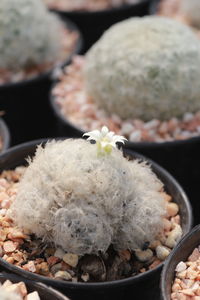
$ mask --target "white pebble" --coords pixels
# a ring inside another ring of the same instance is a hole
[[[177,243],[181,237],[182,235],[182,229],[180,225],[176,224],[175,223],[175,228],[171,231],[165,242],[165,245],[170,248],[173,248]]]
[[[37,291],[33,291],[35,292],[30,293],[26,296],[26,300],[40,300],[39,293],[38,295]]]
[[[72,276],[70,275],[71,274],[65,271],[59,271],[55,274],[55,278],[58,278],[66,280],[71,280]]]
[[[70,253],[66,253],[63,257],[63,261],[69,265],[73,267],[76,267],[78,263],[79,257],[78,259],[78,255]]]
[[[135,130],[135,131],[131,133],[129,140],[133,142],[137,142],[141,141],[141,136],[142,138],[141,131],[139,130]]]
[[[187,122],[191,121],[194,117],[195,116],[191,113],[185,113],[183,117],[183,121]]]
[[[153,254],[152,250],[148,249],[143,251],[141,250],[136,250],[135,253],[136,258],[141,262],[146,262],[150,260],[153,256]]]
[[[181,263],[180,261],[176,267],[175,271],[177,272],[181,272],[185,270],[186,270],[187,266],[186,265],[182,260]]]
[[[65,253],[62,249],[58,248],[58,250],[57,248],[54,254],[54,256],[58,258],[63,259],[63,258],[65,254]]]
[[[156,119],[154,119],[150,121],[145,123],[144,126],[145,129],[153,129],[157,127],[158,125],[159,127],[160,121]]]
[[[165,260],[170,253],[170,249],[168,249],[168,248],[161,245],[160,245],[156,247],[156,254],[158,258],[159,259],[163,261],[164,260]]]
[[[134,129],[134,126],[130,123],[123,123],[121,130],[121,134],[124,135],[128,135],[132,133]]]

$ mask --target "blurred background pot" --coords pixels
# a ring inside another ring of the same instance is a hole
[[[17,273],[24,278],[45,283],[59,290],[69,296],[73,300],[83,299],[84,300],[90,300],[94,299],[99,300],[118,299],[116,300],[129,299],[139,299],[141,300],[145,299],[159,300],[159,284],[160,274],[162,267],[162,263],[154,269],[138,275],[134,277],[130,277],[125,279],[107,282],[95,283],[79,283],[69,282],[52,279],[29,272],[10,264],[1,258],[0,259],[0,263],[1,267],[12,272]],[[172,196],[175,202],[179,205],[183,234],[186,234],[191,229],[192,223],[192,213],[190,204],[184,191],[172,176],[161,167],[152,161],[148,160],[151,165],[153,170],[164,184],[166,192]],[[0,156],[0,172],[6,169],[11,169],[26,163],[25,158],[34,154],[37,145],[48,140],[38,140],[19,145],[12,148]],[[144,160],[144,157],[130,150],[126,150],[124,154],[131,158],[140,158]]]
[[[157,14],[158,10],[159,4],[161,1],[162,0],[152,0],[149,6],[149,14],[152,15]]]
[[[25,280],[21,277],[11,274],[6,273],[2,272],[4,273],[0,273],[0,283],[4,284],[3,283],[7,280],[9,280],[13,283],[24,282],[26,286],[29,293],[36,291],[37,291],[40,297],[40,300],[69,300],[68,298],[63,295],[59,292],[43,284],[39,283],[33,281]]]
[[[93,12],[89,11],[64,11],[52,10],[59,14],[63,19],[68,18],[72,20],[73,22],[77,24],[83,34],[84,40],[84,52],[88,50],[92,46],[94,42],[96,42],[106,29],[115,23],[130,17],[133,16],[143,16],[148,14],[150,4],[151,0],[140,0],[138,3],[130,5],[122,5],[116,8],[98,11]]]
[[[194,227],[192,231],[187,234],[179,243],[174,249],[166,261],[162,272],[161,280],[161,284],[160,284],[162,296],[161,299],[164,300],[170,300],[172,281],[173,283],[175,273],[175,269],[177,265],[180,261],[186,261],[187,259],[193,251],[194,249],[200,245],[200,225],[199,225],[195,227]]]
[[[48,95],[51,83],[50,79],[56,68],[55,67],[48,71],[32,78],[19,82],[0,85],[0,110],[5,112],[4,119],[9,126],[12,137],[12,145],[29,140],[53,135],[53,124],[54,118],[48,103]],[[70,21],[67,21],[67,28],[78,34],[78,39],[72,52],[61,65],[63,66],[69,63],[73,54],[80,52],[82,47],[82,36],[75,24]]]
[[[0,118],[0,152],[2,152],[6,150],[8,147],[9,149],[10,143],[10,133],[8,128],[6,124],[2,118]]]

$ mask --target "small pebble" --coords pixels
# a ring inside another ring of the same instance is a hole
[[[175,271],[177,272],[181,272],[185,270],[186,270],[187,267],[186,264],[182,261],[180,262],[179,263],[176,267]]]
[[[64,271],[59,271],[54,275],[58,280],[58,278],[68,281],[72,279],[72,277],[68,272]]]
[[[69,265],[69,266],[76,267],[78,263],[79,257],[78,259],[78,255],[69,253],[66,253],[63,257],[63,261]]]
[[[164,246],[160,245],[158,247],[157,245],[156,252],[157,258],[161,260],[162,261],[166,259],[170,253],[170,249]]]
[[[143,251],[141,250],[139,250],[135,251],[135,255],[137,259],[141,262],[146,262],[150,260],[153,256],[153,254],[152,250],[148,249]]]

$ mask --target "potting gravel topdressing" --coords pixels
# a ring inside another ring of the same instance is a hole
[[[172,288],[171,299],[174,300],[199,300],[200,298],[200,286],[199,282],[200,278],[200,246],[196,248],[195,248],[191,254],[185,262],[182,261],[177,264],[175,271],[175,278],[172,284]]]
[[[26,286],[24,282],[13,283],[9,280],[7,280],[2,284],[0,284],[0,299],[3,300],[40,300],[40,298],[38,292],[36,291],[29,293],[28,292]]]
[[[44,149],[39,147],[33,160],[28,168],[23,166],[10,170],[3,171],[0,176],[0,254],[2,258],[11,264],[30,272],[65,281],[95,282],[110,281],[134,276],[155,268],[167,257],[182,235],[181,223],[178,206],[172,197],[165,192],[162,184],[147,165],[136,160],[131,162],[123,158],[121,151],[112,148],[117,141],[123,142],[122,137],[116,136],[104,127],[101,132],[95,131],[88,134],[90,139],[96,140],[98,144],[94,145],[82,140],[72,140],[48,143]],[[134,192],[131,197],[131,189],[127,187],[127,178],[134,176],[134,181],[128,180]],[[59,169],[59,181],[56,180],[56,173]],[[126,182],[126,186],[120,185],[124,178]],[[38,166],[37,176],[32,177]],[[62,165],[63,178],[60,174]],[[109,165],[109,173],[105,172]],[[44,210],[45,214],[39,222]],[[77,170],[79,174],[73,177]],[[112,184],[108,183],[112,177]],[[111,196],[112,203],[108,203]],[[113,195],[108,196],[111,190]],[[69,170],[71,175],[66,175]],[[42,193],[47,188],[48,192]],[[117,184],[114,191],[115,181]],[[80,176],[82,182],[78,181]],[[114,232],[118,232],[116,237]],[[39,200],[37,205],[37,196]]]
[[[100,11],[105,9],[119,7],[120,5],[127,4],[135,4],[141,2],[141,0],[72,0],[74,1],[68,0],[42,0],[51,8],[60,10],[73,11],[80,11],[78,10],[85,11],[96,11],[100,10]]]

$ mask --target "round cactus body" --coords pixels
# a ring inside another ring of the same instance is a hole
[[[189,20],[190,24],[198,28],[200,28],[200,1],[198,0],[182,0],[181,3],[181,10],[184,14],[187,19]]]
[[[10,213],[18,226],[35,235],[46,239],[68,252],[80,255],[89,254],[96,254],[100,251],[105,252],[112,243],[115,249],[137,249],[142,247],[145,242],[153,240],[163,227],[162,219],[165,212],[164,200],[160,192],[162,184],[145,163],[140,163],[136,160],[130,161],[123,157],[122,152],[115,149],[108,155],[97,156],[97,146],[84,140],[67,140],[57,142],[53,141],[46,144],[45,148],[38,147],[35,156],[30,164],[21,180],[16,198],[11,207]]]
[[[173,20],[162,17],[154,16],[140,18],[132,18],[119,23],[111,27],[91,49],[87,52],[84,72],[87,92],[99,106],[103,108],[109,113],[114,113],[118,115],[123,119],[132,118],[140,118],[144,120],[150,120],[153,118],[168,119],[174,116],[178,117],[188,111],[192,112],[200,109],[200,42],[193,32],[188,27]]]
[[[55,62],[59,58],[61,49],[61,37],[59,33],[61,30],[61,22],[52,13],[48,12],[41,0],[1,0],[0,3],[0,68],[12,70],[19,70],[23,68],[30,68],[42,64]]]

